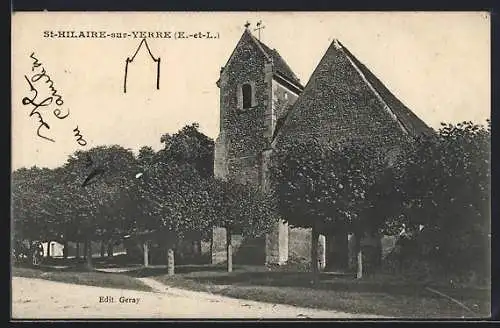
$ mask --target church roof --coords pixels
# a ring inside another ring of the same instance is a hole
[[[414,137],[423,134],[430,134],[434,131],[429,127],[389,91],[380,80],[345,47],[338,40],[334,40],[331,44],[311,76],[303,91],[291,109],[281,125],[281,129],[275,133],[274,144],[285,135],[323,134],[326,138],[340,142],[346,139],[354,139],[369,135],[383,135],[388,136],[396,128]]]
[[[264,51],[272,58],[275,70],[287,79],[301,87],[302,87],[300,80],[294,73],[290,67],[276,49],[272,49],[258,39],[255,39],[261,46]]]
[[[245,30],[240,40],[246,37],[250,38],[257,46],[257,47],[264,55],[267,59],[273,62],[274,72],[277,76],[292,84],[296,88],[301,91],[304,88],[299,79],[276,49],[272,49],[268,46],[253,36],[249,29],[245,29]],[[228,60],[225,66],[227,66],[236,50],[236,47]],[[217,85],[219,85],[220,78],[217,82]]]
[[[353,55],[351,54],[349,50],[338,41],[339,44],[345,52],[347,56],[349,56],[353,62],[353,65],[357,66],[371,85],[380,96],[404,127],[411,135],[416,136],[423,134],[433,133],[433,130],[429,127],[394,95],[372,72]]]

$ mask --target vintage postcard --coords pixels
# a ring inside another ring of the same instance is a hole
[[[108,12],[16,12],[12,14],[12,190],[11,205],[12,319],[175,319],[234,318],[329,319],[486,318],[491,316],[490,227],[490,16],[488,12]]]

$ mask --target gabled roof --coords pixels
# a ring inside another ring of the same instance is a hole
[[[349,56],[355,66],[357,66],[362,73],[375,90],[389,107],[410,135],[417,136],[421,134],[429,134],[435,132],[429,127],[394,95],[372,72],[353,55],[351,54],[349,50],[338,41],[337,41],[347,56]]]
[[[277,72],[290,81],[299,86],[302,86],[299,78],[295,74],[290,67],[278,52],[276,49],[272,49],[259,40],[253,38],[260,44],[263,49],[273,60],[274,67]]]
[[[258,49],[262,52],[267,59],[268,60],[273,62],[274,72],[277,75],[281,78],[284,79],[300,90],[304,89],[299,79],[286,62],[278,52],[276,49],[272,49],[256,38],[255,38],[247,27],[242,35],[238,44],[239,44],[244,37],[249,37],[256,44]],[[228,65],[232,58],[237,46],[236,46],[224,67]],[[217,85],[219,82],[217,80]]]
[[[358,132],[379,134],[379,130],[385,129],[385,133],[390,130],[398,129],[414,137],[424,134],[430,134],[435,132],[421,120],[389,91],[378,78],[337,40],[334,40],[318,64],[301,94],[294,104],[281,126],[280,130],[275,133],[274,145],[282,135],[291,134],[310,134],[312,130],[325,133],[327,137],[338,141],[350,138],[359,138]],[[328,133],[337,135],[328,136]],[[342,131],[342,135],[337,131]]]

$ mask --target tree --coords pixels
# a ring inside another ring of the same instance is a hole
[[[385,225],[386,229],[405,225],[405,229],[412,232],[419,245],[421,255],[434,266],[444,266],[445,272],[485,269],[489,250],[490,216],[489,208],[490,196],[490,123],[486,127],[470,122],[462,122],[457,124],[443,124],[435,137],[421,139],[410,148],[404,159],[392,168],[385,178],[385,183],[380,185],[379,194],[385,200],[378,205],[378,210],[383,207],[389,219]]]
[[[85,240],[87,260],[87,267],[92,268],[91,241],[96,238],[105,239],[117,234],[123,234],[132,227],[133,216],[136,212],[132,210],[134,205],[130,202],[133,177],[138,168],[132,152],[119,146],[99,146],[86,151],[78,151],[68,159],[63,168],[64,176],[62,184],[64,188],[65,200],[62,204],[65,209],[66,226],[72,230],[71,234],[77,238],[81,236]]]
[[[137,179],[140,209],[144,215],[143,221],[138,222],[137,228],[141,231],[164,231],[179,238],[194,233],[202,234],[208,232],[211,223],[206,217],[207,209],[210,205],[207,184],[207,180],[201,176],[194,166],[186,163],[182,165],[172,161],[168,163],[162,162],[150,163],[147,170]],[[174,246],[171,241],[167,247],[170,254]]]
[[[172,135],[168,134],[163,134],[160,141],[164,144],[164,148],[157,153],[161,161],[167,162],[188,163],[194,166],[195,169],[203,176],[213,176],[214,146],[214,141],[199,131],[199,123],[194,123],[184,127],[178,132]]]
[[[292,143],[280,148],[275,156],[272,169],[274,180],[274,188],[278,195],[280,212],[292,226],[312,228],[312,271],[315,278],[319,270],[316,260],[319,231],[329,229],[335,229],[341,226],[346,226],[354,232],[356,236],[358,255],[358,276],[361,277],[362,257],[360,243],[361,235],[365,233],[367,229],[365,211],[372,200],[367,199],[367,194],[387,165],[387,158],[383,156],[382,149],[366,144],[350,144],[340,147],[322,143],[314,139],[310,141]]]
[[[227,228],[228,238],[228,270],[232,269],[232,261],[230,243],[230,233],[236,231],[249,236],[256,236],[266,232],[272,219],[273,209],[267,195],[262,193],[254,187],[241,185],[232,182],[224,181],[201,175],[194,165],[186,163],[181,165],[174,161],[168,163],[158,162],[148,165],[148,170],[139,179],[142,211],[148,219],[143,221],[139,228],[145,231],[154,230],[163,230],[174,234],[179,238],[189,235],[197,234],[203,237],[207,237],[213,226],[222,226]]]
[[[13,232],[16,240],[20,241],[26,239],[39,239],[39,232],[40,230],[37,219],[43,214],[37,210],[36,204],[41,200],[45,191],[37,187],[42,186],[40,182],[47,170],[41,169],[37,167],[33,167],[29,169],[25,168],[18,169],[12,173],[12,184],[11,188],[12,200]]]
[[[219,179],[211,179],[211,187],[209,190],[210,200],[207,206],[211,210],[207,216],[212,226],[224,227],[226,230],[226,245],[227,267],[228,272],[232,272],[232,234],[236,232],[249,237],[259,237],[270,231],[273,222],[277,221],[277,213],[273,199],[271,195],[262,191],[257,186],[239,184],[231,180],[227,181]]]
[[[156,154],[152,147],[148,146],[144,146],[140,148],[137,158],[140,165],[146,165],[152,162],[153,161]]]
[[[22,250],[23,246],[26,242],[30,245],[30,253],[35,252],[33,248],[36,243],[58,239],[59,235],[58,226],[58,218],[53,206],[51,198],[53,194],[52,182],[54,175],[54,171],[46,168],[39,168],[35,166],[29,169],[23,168],[14,171],[12,177],[12,187],[11,191],[12,197],[13,235],[12,233],[14,244],[21,248],[13,251],[26,253],[26,250]]]
[[[145,214],[142,221],[138,223],[138,229],[145,231],[166,231],[180,238],[185,236],[202,235],[209,231],[210,221],[206,219],[209,202],[207,178],[213,176],[213,158],[214,144],[212,140],[202,133],[198,131],[199,125],[195,123],[183,128],[175,134],[165,134],[160,138],[165,147],[156,153],[149,147],[143,147],[139,152],[138,159],[140,167],[140,171],[137,175],[139,201],[141,210]],[[171,242],[168,246],[169,254],[173,254],[173,246]],[[168,258],[173,260],[173,255]]]

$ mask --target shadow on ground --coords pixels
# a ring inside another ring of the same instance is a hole
[[[319,282],[313,284],[311,274],[306,272],[273,271],[264,266],[235,266],[233,273],[227,273],[225,265],[184,265],[175,267],[176,277],[196,283],[201,284],[219,285],[252,286],[294,287],[345,292],[380,293],[389,293],[393,295],[418,295],[422,293],[432,297],[425,289],[426,285],[419,283],[410,283],[406,281],[383,279],[378,280],[368,278],[364,280],[357,280],[352,274],[338,273],[321,273]],[[489,290],[470,288],[462,288],[456,290],[440,286],[439,290],[451,295],[459,293],[461,297],[482,299],[489,296]],[[133,277],[150,277],[165,276],[167,272],[166,266],[152,266],[123,273]]]
[[[175,266],[175,274],[185,276],[183,275],[206,273],[211,275],[216,274],[227,274],[225,267],[220,266],[198,265],[184,265],[180,266]],[[167,265],[162,265],[154,266],[143,267],[123,273],[133,277],[143,278],[141,277],[148,277],[163,276],[167,274]]]
[[[414,298],[421,297],[428,299],[438,299],[443,297],[426,290],[425,285],[417,281],[400,280],[393,276],[380,277],[374,276],[368,276],[360,280],[356,279],[352,273],[321,273],[319,281],[313,284],[311,274],[307,272],[293,271],[293,267],[274,267],[243,265],[234,265],[234,272],[228,273],[225,264],[213,265],[176,265],[174,276],[167,276],[167,265],[155,265],[144,267],[138,263],[131,263],[126,256],[117,256],[113,258],[103,258],[93,259],[94,267],[93,272],[99,271],[98,280],[103,278],[119,276],[132,278],[155,277],[167,284],[173,283],[175,286],[186,287],[217,286],[224,288],[228,287],[248,290],[255,289],[255,293],[261,293],[263,289],[293,289],[298,293],[309,293],[315,291],[326,293],[333,292],[338,296],[344,297],[349,294],[358,293],[370,298],[376,295],[389,295],[404,300],[406,296]],[[479,304],[482,313],[486,313],[489,307],[490,293],[489,289],[471,288],[452,288],[448,286],[430,286],[451,297]],[[71,259],[65,260],[53,259],[38,268],[39,272],[45,272],[50,274],[88,272],[83,259]]]
[[[65,259],[61,258],[56,258],[44,259],[40,265],[34,266],[29,263],[15,263],[16,268],[34,269],[46,272],[82,272],[95,271],[100,269],[127,268],[142,267],[141,263],[135,263],[129,259],[124,255],[120,255],[112,258],[93,258],[92,263],[93,269],[89,270],[85,259],[81,258],[78,259],[74,258]]]

